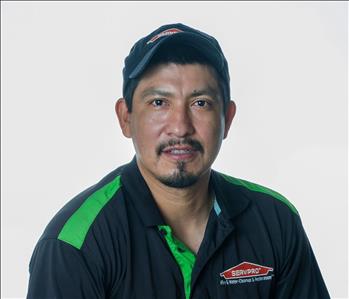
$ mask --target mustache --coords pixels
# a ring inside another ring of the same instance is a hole
[[[203,147],[199,141],[190,138],[186,138],[181,140],[175,139],[171,139],[165,142],[161,143],[157,146],[156,151],[157,155],[159,156],[163,150],[167,147],[178,145],[188,145],[192,147],[193,149],[202,153],[204,152],[204,151]]]

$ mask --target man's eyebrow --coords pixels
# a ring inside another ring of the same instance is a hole
[[[211,87],[207,87],[207,88],[196,90],[194,90],[191,94],[192,97],[195,97],[205,95],[211,96],[214,100],[215,99],[220,96],[220,94],[219,90],[216,89]]]
[[[190,95],[190,97],[196,97],[200,96],[207,95],[213,98],[213,99],[217,99],[220,95],[220,91],[216,89],[211,87],[206,87],[208,88],[199,89],[195,89]],[[141,93],[141,97],[144,98],[148,96],[158,96],[169,97],[173,95],[171,92],[158,88],[150,88],[145,90]]]
[[[151,88],[147,89],[141,93],[141,97],[143,98],[149,96],[162,96],[167,97],[172,95],[172,93],[161,89],[155,88]]]

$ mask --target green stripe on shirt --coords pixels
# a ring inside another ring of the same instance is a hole
[[[87,198],[84,202],[72,215],[67,221],[63,227],[59,235],[58,234],[58,239],[63,241],[73,246],[78,249],[81,248],[90,227],[101,210],[109,201],[118,190],[121,186],[120,176],[117,176],[116,178],[96,191]]]
[[[173,236],[172,230],[170,226],[166,225],[159,225],[158,228],[160,231],[163,230],[165,231],[165,240],[166,240],[170,250],[174,257],[181,271],[183,279],[185,296],[186,299],[190,299],[191,289],[191,278],[192,272],[196,259],[195,254],[183,243]]]
[[[290,201],[289,201],[282,195],[270,189],[260,185],[253,183],[240,179],[235,178],[224,174],[221,174],[225,180],[235,185],[242,186],[252,191],[259,192],[270,195],[280,201],[281,201],[289,207],[291,211],[295,213],[296,215],[300,215],[299,214],[297,210]]]

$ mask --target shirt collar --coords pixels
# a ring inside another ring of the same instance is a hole
[[[166,224],[152,196],[151,192],[137,166],[136,158],[134,157],[132,161],[123,168],[121,175],[121,181],[127,200],[129,199],[134,207],[137,211],[145,226],[153,226],[164,225]],[[210,184],[214,191],[216,197],[213,208],[214,208],[217,215],[222,214],[224,218],[232,219],[239,215],[247,206],[250,201],[238,187],[227,182],[220,173],[212,170],[211,173]]]
[[[151,192],[139,170],[137,164],[135,156],[130,163],[126,165],[121,174],[121,181],[123,188],[124,192],[126,192],[126,200],[130,199],[131,203],[137,211],[145,226],[150,226],[165,225],[165,222],[152,196]]]
[[[213,187],[215,192],[216,198],[217,201],[224,217],[230,219],[234,219],[239,215],[246,209],[249,204],[250,200],[240,187],[232,184],[226,181],[225,179],[219,172],[212,170],[211,175],[210,183]]]

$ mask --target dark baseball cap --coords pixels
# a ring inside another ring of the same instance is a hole
[[[217,40],[213,37],[203,32],[180,23],[164,25],[137,41],[131,49],[129,54],[125,59],[123,73],[123,92],[124,98],[129,83],[132,79],[139,78],[146,69],[155,53],[160,49],[161,45],[171,42],[173,44],[187,45],[187,46],[195,49],[207,58],[211,64],[215,69],[220,77],[221,82],[224,88],[224,102],[229,101],[230,99],[230,81],[227,61]]]

